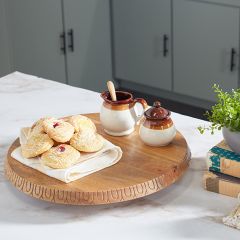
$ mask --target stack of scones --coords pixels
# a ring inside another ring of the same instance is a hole
[[[92,120],[85,116],[80,115],[77,115],[62,119],[53,118],[53,117],[42,118],[35,123],[33,125],[28,131],[26,143],[21,143],[21,150],[23,157],[28,158],[40,157],[43,164],[54,169],[62,169],[67,168],[77,163],[80,157],[81,153],[90,153],[100,151],[104,144],[104,138],[97,133],[96,127]]]

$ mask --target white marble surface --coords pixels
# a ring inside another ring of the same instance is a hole
[[[171,115],[178,129],[185,136],[192,152],[192,159],[190,168],[182,179],[172,186],[156,194],[140,199],[128,202],[106,206],[71,206],[57,205],[34,199],[18,191],[5,179],[3,171],[4,157],[9,146],[17,136],[21,127],[30,125],[34,121],[43,116],[63,116],[73,114],[92,112],[98,112],[101,104],[99,94],[87,90],[75,88],[50,81],[15,73],[0,79],[0,206],[0,239],[32,239],[36,240],[41,239],[95,239],[99,238],[110,239],[220,239],[240,239],[240,231],[222,225],[221,220],[222,216],[226,215],[233,208],[237,201],[236,199],[205,191],[202,187],[202,175],[205,168],[205,155],[209,147],[217,143],[222,138],[220,133],[213,136],[207,135],[202,136],[197,132],[196,127],[204,122],[200,120],[174,113]]]

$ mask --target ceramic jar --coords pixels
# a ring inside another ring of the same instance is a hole
[[[236,153],[240,155],[240,132],[234,132],[229,129],[225,127],[223,127],[222,132],[224,139],[228,146]]]
[[[122,136],[127,135],[133,132],[135,128],[136,123],[141,119],[147,106],[147,102],[142,98],[138,98],[134,99],[131,93],[120,91],[116,91],[117,101],[112,101],[110,94],[108,91],[101,93],[101,96],[104,100],[101,108],[100,115],[100,120],[105,132],[110,135],[117,136]],[[138,113],[137,105],[141,105],[141,111],[142,112]]]
[[[172,120],[170,117],[170,111],[161,107],[161,105],[159,101],[155,101],[157,102],[154,102],[153,107],[152,107],[145,111],[144,116],[145,117],[143,121],[140,126],[139,133],[140,137],[145,144],[158,147],[159,146],[164,146],[170,143],[174,138],[176,134],[176,129]]]

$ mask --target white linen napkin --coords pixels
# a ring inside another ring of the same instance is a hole
[[[42,164],[40,157],[37,157],[29,159],[23,157],[21,151],[21,147],[16,148],[11,154],[12,157],[23,164],[27,166],[37,170],[49,176],[57,179],[67,183],[71,182],[98,171],[111,166],[115,164],[120,160],[122,156],[122,152],[121,148],[113,144],[105,139],[104,145],[102,149],[95,153],[81,153],[78,163],[68,168],[64,169],[53,169],[49,167]],[[30,128],[22,128],[20,136],[20,143],[22,144],[26,142],[28,133]]]

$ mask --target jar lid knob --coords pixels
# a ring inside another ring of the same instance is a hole
[[[161,106],[161,105],[160,101],[155,101],[153,105],[153,107],[160,108]]]

